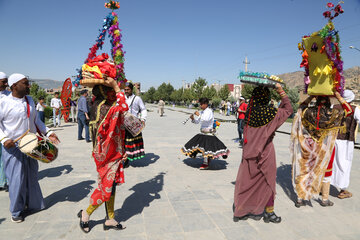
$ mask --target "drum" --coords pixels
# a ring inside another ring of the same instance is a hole
[[[124,115],[124,125],[125,127],[134,137],[140,134],[142,131],[144,127],[144,125],[141,121],[140,119],[139,119],[135,116],[128,112],[125,112]]]
[[[57,158],[58,152],[58,148],[47,139],[39,136],[33,133],[27,133],[19,142],[18,147],[22,152],[30,157],[42,162],[47,163],[49,163],[53,161]]]

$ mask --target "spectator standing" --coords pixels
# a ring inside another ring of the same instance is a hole
[[[60,121],[61,116],[60,107],[61,109],[62,105],[60,98],[59,100],[59,94],[57,91],[54,96],[55,97],[51,99],[51,106],[53,109],[53,125],[54,127],[59,126],[60,128],[61,119]]]
[[[238,125],[239,143],[242,148],[243,145],[243,132],[245,115],[247,108],[248,105],[245,103],[245,99],[242,97],[240,97],[240,105],[237,111],[238,113],[238,117],[237,121]]]
[[[78,140],[82,140],[84,139],[82,136],[83,129],[85,128],[85,136],[86,142],[90,142],[89,129],[89,119],[90,121],[89,114],[89,108],[87,100],[88,92],[89,91],[85,89],[81,91],[81,96],[78,101],[78,113],[77,117],[78,123]]]
[[[39,100],[38,105],[37,103],[36,109],[38,112],[39,117],[42,122],[45,123],[45,115],[44,110],[46,106],[44,103],[44,97],[40,97]]]

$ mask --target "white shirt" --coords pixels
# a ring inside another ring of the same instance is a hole
[[[192,122],[196,124],[200,123],[201,125],[200,129],[206,129],[208,130],[213,129],[214,119],[214,115],[212,110],[208,107],[206,109],[200,112],[200,116],[194,116],[194,120]]]
[[[135,96],[134,94],[128,97],[126,95],[126,102],[129,107],[129,112],[135,116],[139,117],[141,120],[145,121],[147,116],[147,111],[145,106],[142,100],[139,96]],[[133,100],[134,98],[134,102]]]
[[[39,102],[36,106],[36,110],[40,112],[43,112],[44,110],[44,108]]]
[[[30,128],[30,132],[35,133],[37,132],[36,127],[37,126],[40,132],[45,135],[48,132],[47,136],[51,135],[52,133],[39,118],[37,113],[35,109],[35,105],[33,100],[29,95],[27,98],[29,102],[30,112],[30,118],[27,117],[27,104],[25,98],[19,98],[13,97],[11,93],[9,96],[3,97],[0,101],[0,141],[3,145],[9,139],[15,140],[23,134]]]
[[[0,99],[6,96],[10,95],[11,92],[7,90],[2,90],[4,91],[0,91]]]
[[[61,100],[58,98],[52,98],[51,101],[51,107],[54,108],[60,108],[62,105]]]

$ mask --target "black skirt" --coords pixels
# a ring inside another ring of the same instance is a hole
[[[226,159],[230,152],[224,144],[217,137],[213,135],[198,134],[193,137],[193,138],[189,140],[181,150],[185,155],[190,157],[195,158],[197,153],[201,153],[202,154],[204,158],[217,158],[222,157]]]
[[[142,133],[141,133],[135,137],[129,132],[130,131],[125,130],[125,149],[128,156],[128,160],[132,161],[135,160],[143,158],[145,155],[143,138],[142,137]]]

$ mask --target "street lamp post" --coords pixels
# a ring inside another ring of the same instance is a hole
[[[349,46],[350,49],[354,49],[360,52],[360,49],[353,46]]]

